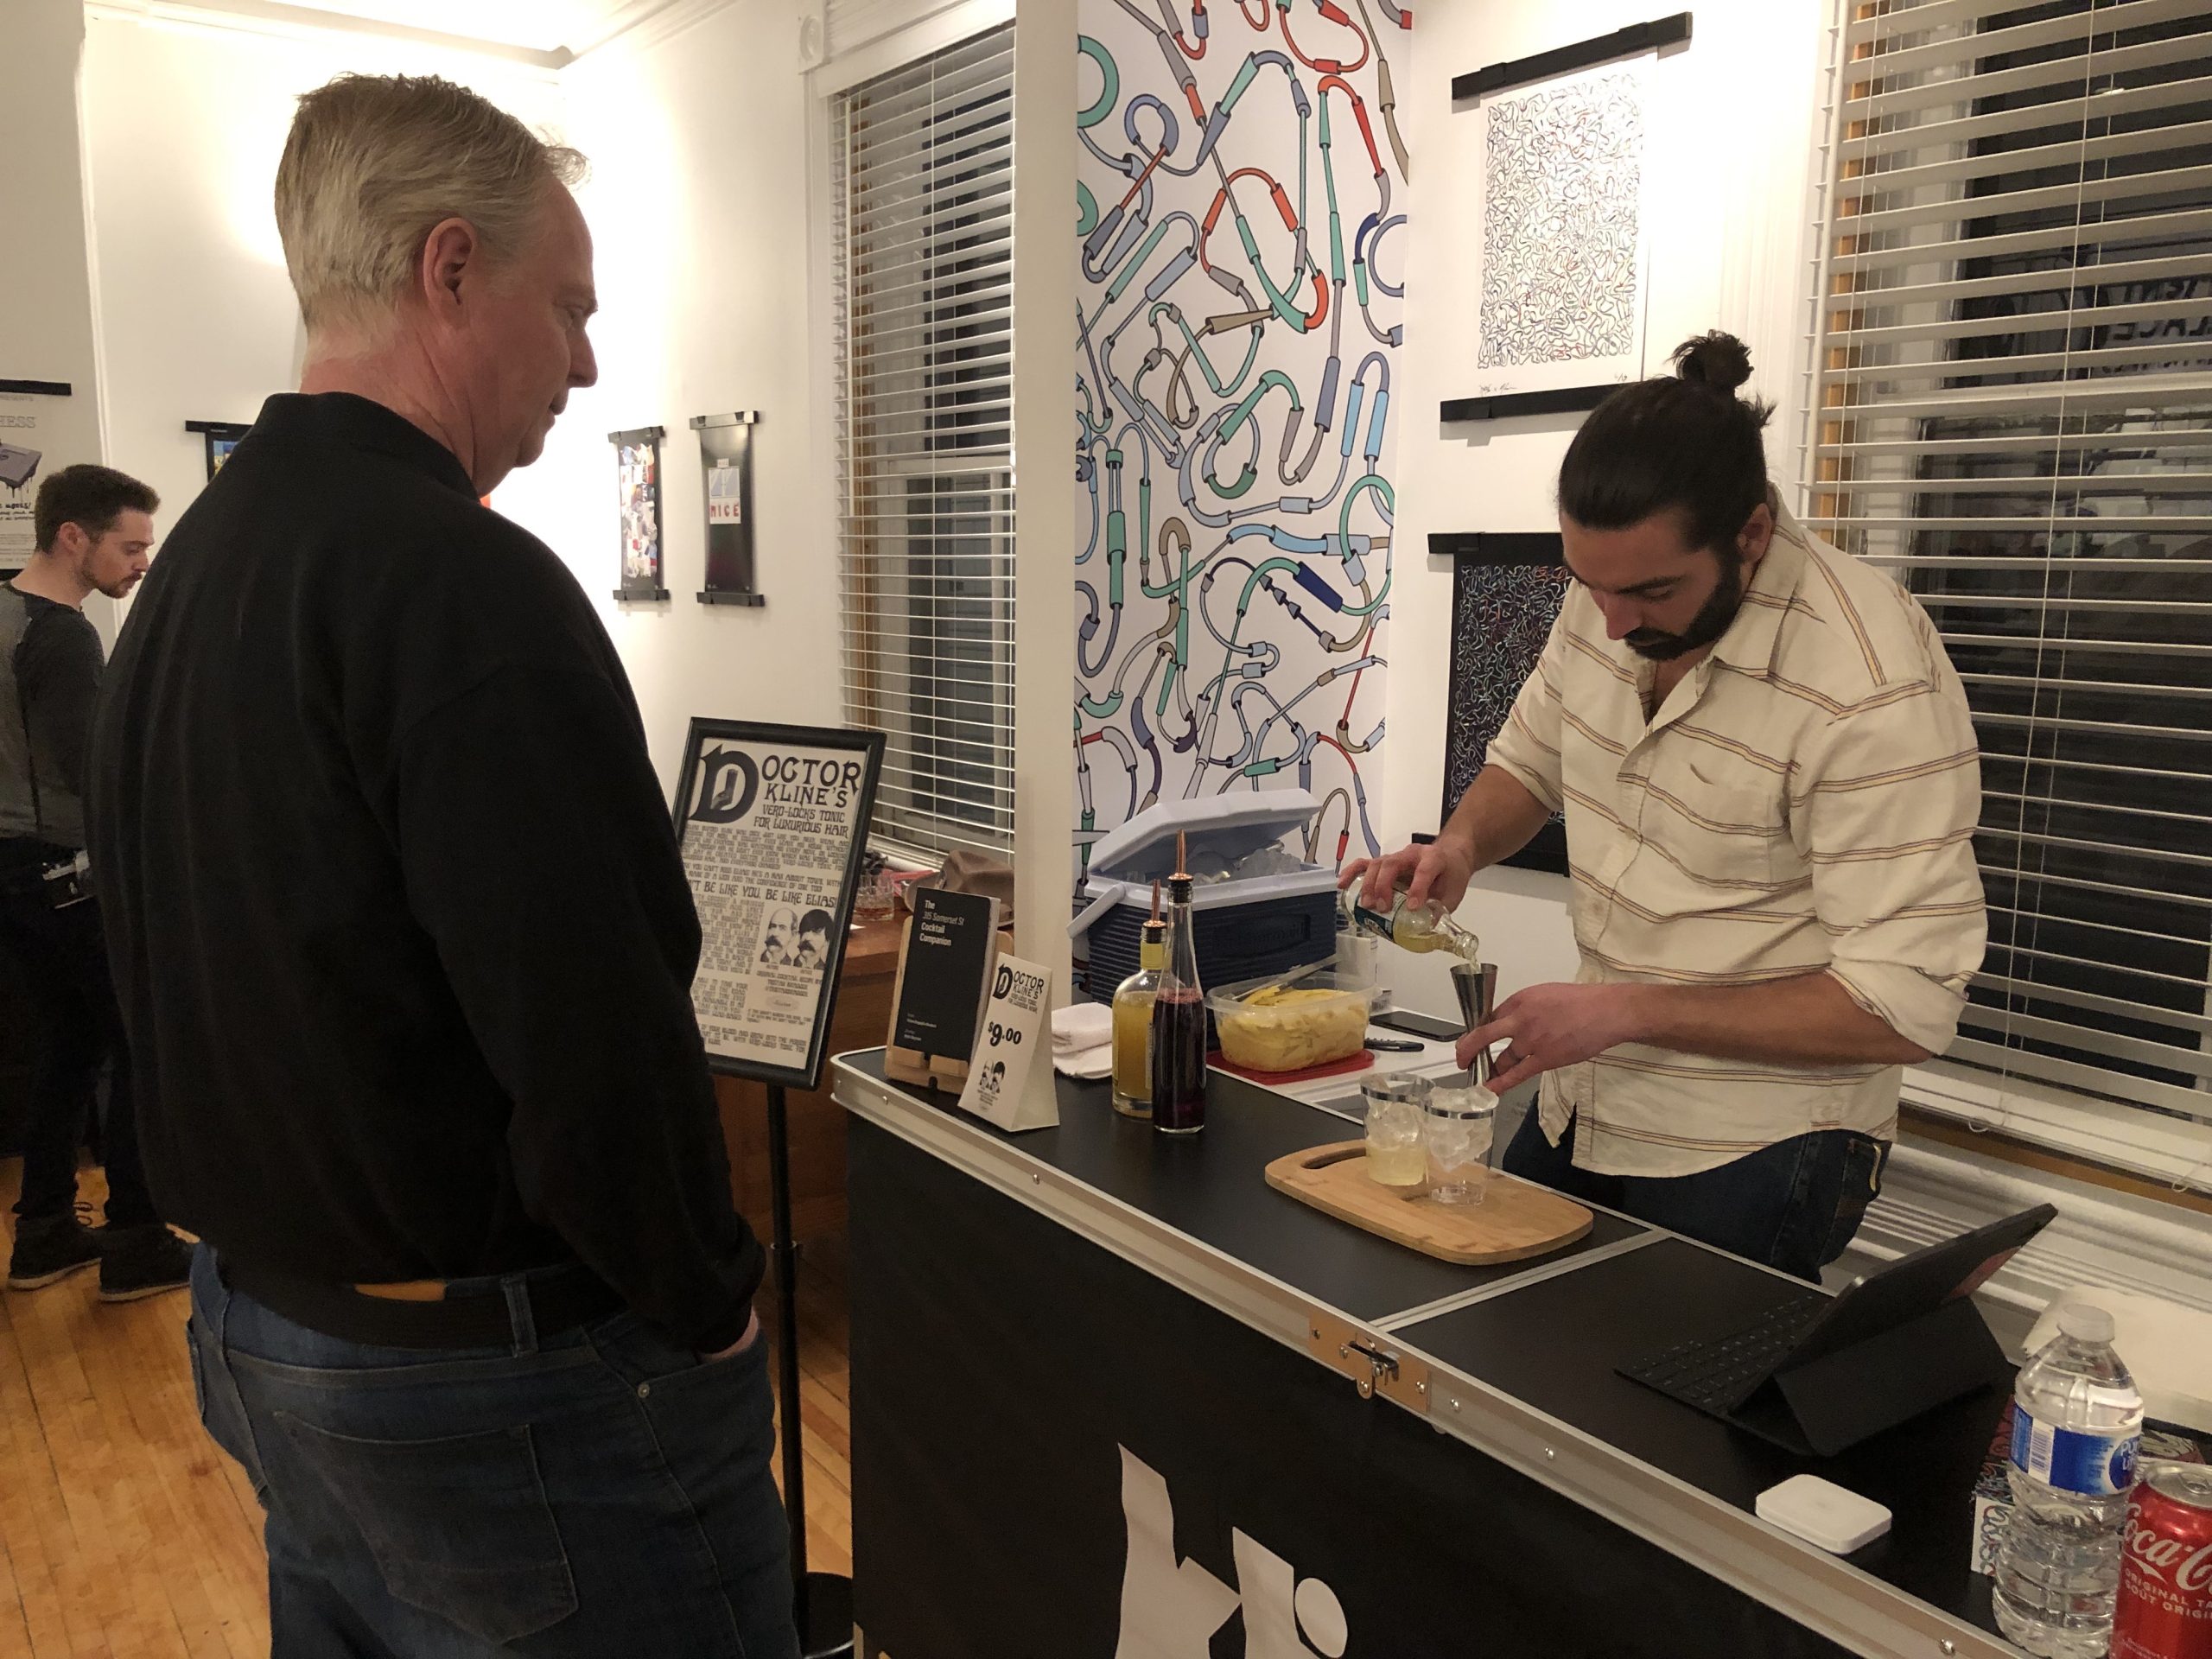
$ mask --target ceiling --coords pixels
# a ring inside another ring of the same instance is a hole
[[[419,31],[556,59],[579,55],[672,5],[677,0],[198,0],[198,9],[265,19],[275,14],[304,21],[302,14],[315,13],[365,24],[378,30]]]

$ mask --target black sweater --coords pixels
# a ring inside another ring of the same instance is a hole
[[[143,1158],[163,1214],[241,1262],[336,1284],[486,1275],[580,1259],[675,1342],[707,1351],[738,1339],[763,1268],[761,1247],[731,1205],[727,1155],[690,997],[700,930],[631,690],[612,645],[573,577],[537,538],[479,504],[455,456],[408,420],[365,398],[278,396],[168,538],[124,626],[99,700],[91,775],[91,849],[137,1071]]]

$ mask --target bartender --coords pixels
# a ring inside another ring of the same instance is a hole
[[[1947,1048],[1985,947],[1986,917],[1972,845],[1980,801],[1977,743],[1962,687],[1927,615],[1898,583],[1807,534],[1770,488],[1761,435],[1770,408],[1737,395],[1751,370],[1742,342],[1716,332],[1675,352],[1675,372],[1622,387],[1593,412],[1570,447],[1559,480],[1560,521],[1572,587],[1535,670],[1439,839],[1348,870],[1373,908],[1398,889],[1457,908],[1474,874],[1522,848],[1555,812],[1567,821],[1578,979],[1524,988],[1460,1040],[1460,1063],[1492,1049],[1497,1092],[1541,1076],[1541,1095],[1504,1155],[1507,1171],[1808,1279],[1847,1247],[1878,1185],[1897,1122],[1902,1070]]]

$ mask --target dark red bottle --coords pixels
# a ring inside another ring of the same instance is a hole
[[[1167,961],[1154,998],[1152,1033],[1153,1124],[1158,1132],[1179,1135],[1198,1133],[1205,1125],[1207,1045],[1205,1007],[1197,968],[1192,914],[1192,882],[1188,875],[1178,873],[1169,882]]]

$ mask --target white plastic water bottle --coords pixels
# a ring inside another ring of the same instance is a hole
[[[2144,1417],[2143,1397],[2112,1345],[2114,1328],[2109,1312],[2084,1304],[2069,1302],[2058,1313],[2059,1334],[2018,1375],[2010,1476],[2014,1507],[1996,1574],[1995,1613],[2005,1637],[2028,1652],[2049,1659],[2102,1659],[2109,1644],[2120,1564],[2121,1534]]]

